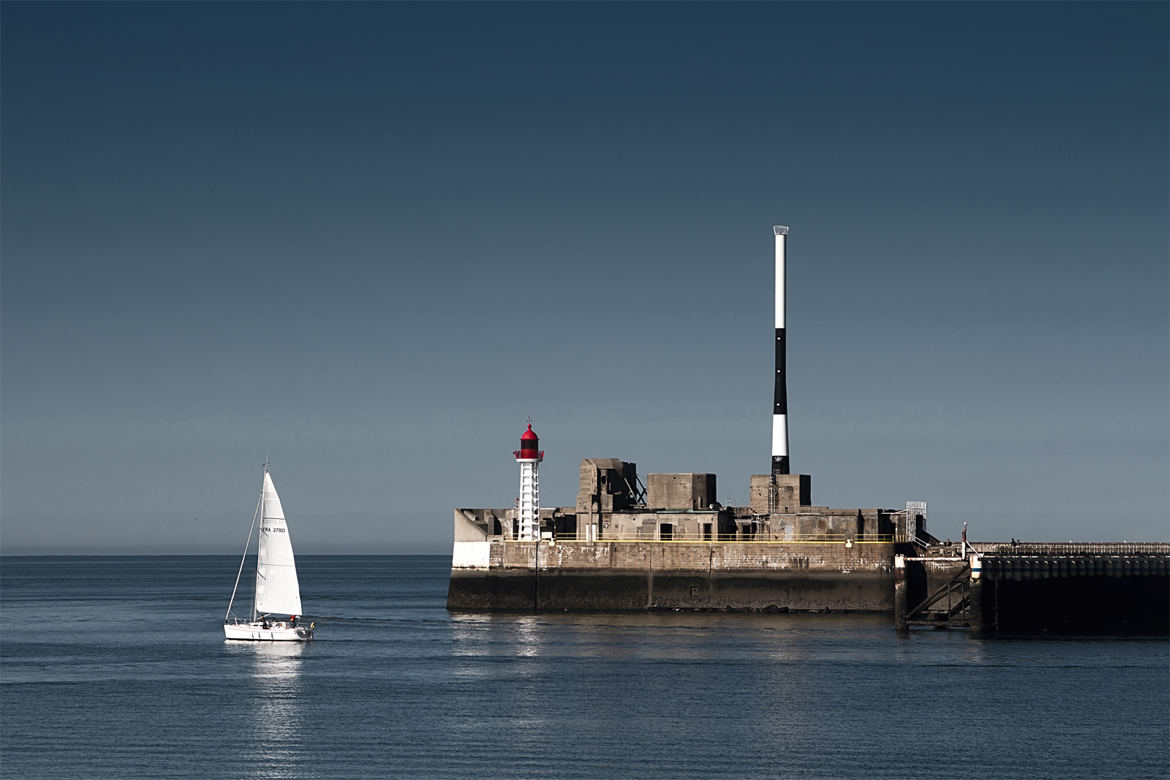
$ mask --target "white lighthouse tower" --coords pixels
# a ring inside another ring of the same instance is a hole
[[[520,464],[520,488],[517,511],[518,527],[518,539],[522,541],[539,540],[539,464],[543,459],[544,452],[538,449],[539,440],[529,421],[527,430],[521,436],[520,449],[513,452],[516,462]]]

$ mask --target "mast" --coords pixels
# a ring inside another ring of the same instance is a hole
[[[257,537],[257,555],[256,578],[253,591],[252,608],[252,621],[254,622],[257,618],[257,611],[256,607],[260,584],[261,575],[260,568],[260,549],[262,542],[264,532],[263,525],[263,521],[265,514],[265,483],[264,476],[262,476],[261,494],[258,506],[258,515],[261,521],[261,527],[260,532]],[[269,471],[269,458],[267,454],[263,466],[263,475],[267,475]]]

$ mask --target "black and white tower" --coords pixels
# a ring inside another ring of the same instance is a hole
[[[785,260],[786,237],[789,231],[788,226],[774,226],[775,242],[775,376],[772,443],[772,475],[789,475],[788,431],[786,419],[787,407],[785,367],[785,277],[786,273]]]

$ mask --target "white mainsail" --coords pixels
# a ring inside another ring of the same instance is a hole
[[[281,502],[270,476],[266,468],[264,476],[259,535],[255,592],[255,610],[260,613],[300,615],[302,611],[299,587],[293,551]]]

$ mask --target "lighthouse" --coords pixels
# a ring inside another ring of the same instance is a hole
[[[539,440],[529,421],[527,430],[521,434],[520,449],[513,452],[516,461],[520,466],[520,488],[517,511],[518,529],[518,539],[522,541],[533,541],[539,539],[539,464],[543,459],[544,452],[538,449]]]

